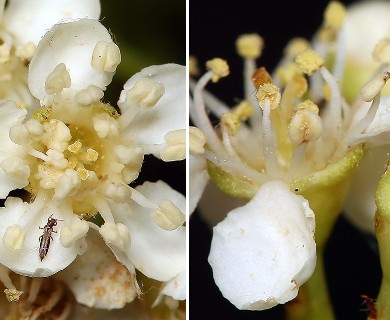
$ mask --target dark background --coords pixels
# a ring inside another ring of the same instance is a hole
[[[265,66],[272,71],[282,56],[283,49],[291,37],[300,36],[309,40],[322,23],[323,12],[328,2],[320,0],[282,1],[256,1],[238,0],[228,1],[214,0],[204,1],[190,0],[189,6],[190,18],[189,28],[190,42],[190,54],[197,56],[201,69],[209,58],[220,57],[228,60],[231,72],[230,76],[207,88],[231,106],[243,96],[242,75],[242,59],[236,54],[235,41],[240,34],[257,32],[265,39],[265,46],[263,54],[258,63]],[[362,294],[376,298],[379,289],[381,274],[376,244],[374,239],[357,231],[341,217],[337,223],[327,247],[325,256],[326,272],[331,296],[337,319],[367,319],[368,309],[360,295]],[[223,297],[214,283],[211,268],[207,262],[211,239],[211,231],[201,219],[198,214],[194,213],[190,222],[190,320],[205,319],[283,319],[283,306],[260,312],[239,311]],[[355,1],[341,1],[346,5]]]

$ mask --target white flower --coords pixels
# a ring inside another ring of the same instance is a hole
[[[149,67],[130,78],[125,85],[118,103],[120,114],[111,106],[100,101],[120,61],[120,52],[109,33],[97,20],[82,19],[74,22],[57,24],[43,37],[30,64],[28,83],[31,91],[43,106],[30,115],[10,102],[5,102],[0,106],[2,135],[0,172],[2,176],[0,191],[3,198],[16,188],[26,188],[32,199],[30,203],[11,197],[7,198],[5,208],[0,208],[0,263],[20,274],[32,276],[49,276],[65,268],[80,254],[84,253],[86,248],[85,236],[90,228],[97,229],[118,260],[134,275],[134,266],[148,277],[161,281],[170,281],[185,270],[185,200],[183,196],[162,182],[148,183],[134,188],[129,186],[139,175],[145,154],[152,154],[166,161],[182,160],[185,147],[185,67],[173,64]],[[84,220],[94,217],[99,212],[104,223],[98,225]],[[48,239],[52,236],[49,248],[39,243],[41,234]],[[48,251],[40,258],[38,251]]]
[[[28,65],[41,38],[53,25],[61,21],[84,18],[98,19],[100,14],[100,0],[71,1],[65,0],[54,1],[42,0],[37,1],[31,0],[9,0],[11,1],[0,1],[0,19],[1,23],[0,32],[1,36],[0,55],[0,88],[0,99],[12,99],[19,105],[32,107],[36,102],[35,98],[31,95],[27,87],[27,77]]]

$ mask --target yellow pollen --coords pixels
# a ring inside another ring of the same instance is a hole
[[[256,98],[258,99],[260,107],[264,109],[266,102],[266,100],[269,100],[271,109],[276,109],[279,104],[281,97],[280,91],[278,87],[272,83],[263,83],[258,89],[256,94]]]
[[[76,141],[72,144],[68,146],[68,150],[73,153],[76,154],[80,152],[82,145],[82,143],[78,140]]]
[[[299,109],[305,109],[310,110],[316,113],[317,114],[319,113],[319,109],[317,105],[313,102],[310,100],[305,100],[294,107],[294,111],[298,110]]]
[[[87,160],[90,161],[95,162],[98,158],[99,154],[96,150],[89,148],[86,152],[87,156]]]
[[[278,68],[276,72],[276,75],[278,79],[283,86],[285,86],[292,80],[295,75],[300,74],[301,74],[301,70],[298,67],[296,63],[291,63],[287,65],[279,68]]]
[[[226,113],[222,115],[221,122],[221,127],[223,131],[227,132],[230,136],[233,136],[237,135],[240,123],[238,117],[232,113]]]
[[[344,19],[346,15],[346,10],[345,6],[341,3],[337,1],[331,1],[325,10],[324,15],[324,25],[326,28],[339,29],[342,25],[344,21]]]
[[[87,170],[84,168],[78,168],[77,171],[79,174],[81,180],[83,181],[87,180],[87,179],[89,175],[88,170]]]
[[[220,78],[228,76],[230,71],[229,72],[229,67],[226,61],[222,59],[218,58],[214,58],[214,59],[207,61],[206,64],[207,69],[213,73],[212,82],[216,82],[220,80]]]
[[[245,121],[249,119],[249,117],[251,117],[255,111],[253,104],[246,100],[245,100],[236,106],[232,112],[238,119],[240,121]]]
[[[273,82],[271,77],[270,75],[264,67],[261,67],[254,71],[254,72],[252,75],[252,80],[256,89],[258,89],[262,84],[267,83],[271,83]]]
[[[285,54],[286,55],[291,58],[294,58],[299,54],[307,50],[308,49],[310,49],[310,44],[306,39],[302,38],[292,38],[294,39],[290,40],[284,50]]]
[[[300,54],[296,57],[295,61],[302,72],[309,75],[313,74],[316,71],[324,64],[324,60],[323,59],[318,53],[313,50],[309,49]]]
[[[249,58],[256,59],[260,57],[264,46],[264,42],[262,37],[257,34],[245,34],[238,37],[238,38],[236,42],[236,47],[239,55],[244,58]]]

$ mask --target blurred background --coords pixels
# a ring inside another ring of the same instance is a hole
[[[197,57],[200,67],[204,72],[204,64],[209,58],[220,57],[229,61],[230,75],[216,84],[208,86],[209,90],[230,105],[234,105],[243,97],[242,74],[242,61],[235,51],[235,38],[244,33],[258,33],[264,38],[265,46],[263,53],[258,63],[272,71],[281,58],[286,44],[293,37],[299,36],[310,40],[316,30],[320,27],[323,17],[323,12],[329,1],[324,0],[272,1],[254,1],[244,0],[226,1],[218,0],[200,1],[190,0],[189,7],[190,17],[189,26],[190,42],[189,40],[190,54]],[[326,250],[325,261],[328,284],[337,319],[367,319],[368,308],[361,295],[376,297],[379,289],[381,272],[375,238],[357,231],[342,216],[337,223]],[[283,306],[260,312],[246,311],[239,311],[223,297],[213,281],[211,268],[207,261],[211,240],[212,232],[198,213],[194,212],[190,222],[190,320],[211,319],[213,314],[219,314],[218,319],[266,319],[270,320],[283,319]],[[347,5],[357,1],[340,1]]]
[[[104,100],[115,106],[125,82],[134,74],[147,66],[168,63],[174,63],[185,65],[186,61],[186,0],[170,0],[166,1],[148,0],[125,0],[119,1],[101,0],[101,22],[112,32],[113,36],[121,51],[122,60],[111,84],[107,89]],[[145,181],[153,181],[162,180],[166,182],[173,188],[185,194],[185,161],[165,163],[151,156],[147,156],[140,175],[135,184],[141,184]]]

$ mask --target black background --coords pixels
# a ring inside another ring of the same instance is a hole
[[[323,12],[328,2],[320,0],[290,1],[224,1],[218,0],[202,1],[190,0],[189,6],[190,18],[190,54],[196,56],[202,68],[209,58],[220,57],[228,60],[231,72],[230,76],[213,85],[207,87],[219,97],[231,106],[243,97],[242,84],[242,61],[235,52],[235,40],[240,34],[257,32],[265,39],[265,47],[259,63],[272,71],[282,56],[283,49],[291,37],[300,36],[309,40],[322,23]],[[358,232],[341,217],[336,225],[325,252],[326,271],[329,288],[337,319],[367,319],[367,307],[360,295],[364,294],[374,298],[378,295],[381,273],[375,240],[371,237]],[[195,212],[190,221],[190,320],[203,319],[283,319],[283,307],[281,306],[263,312],[239,311],[223,297],[214,283],[210,266],[207,261],[211,240],[211,231]],[[354,1],[341,1],[346,5]]]

